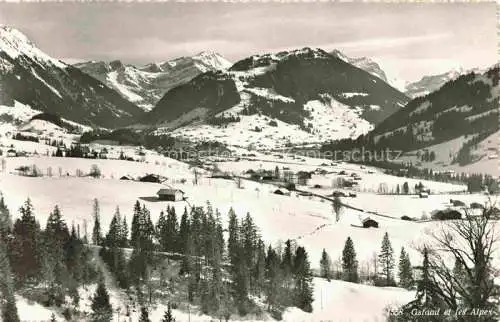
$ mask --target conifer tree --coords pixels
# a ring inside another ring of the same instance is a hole
[[[14,282],[12,276],[9,260],[7,253],[7,248],[4,242],[0,242],[0,304],[1,302],[0,310],[1,314],[0,316],[0,320],[6,321],[19,322],[19,318],[14,295]]]
[[[102,237],[100,223],[100,210],[99,201],[95,198],[93,202],[93,213],[94,223],[92,235],[92,241],[94,245],[100,245],[102,240]]]
[[[402,247],[399,262],[398,269],[399,267],[399,285],[404,288],[408,289],[412,287],[414,282],[413,279],[412,266],[409,257],[408,253],[405,251],[404,247]]]
[[[69,276],[66,265],[66,251],[70,237],[66,224],[62,218],[60,210],[57,205],[48,217],[45,231],[43,235],[43,242],[44,246],[43,250],[44,270],[43,269],[44,277],[49,287],[48,291],[55,301],[61,301],[63,296],[61,288]]]
[[[293,281],[292,274],[295,272],[293,271],[294,265],[294,256],[291,242],[292,241],[288,240],[285,243],[285,249],[283,255],[281,264],[281,268],[283,275],[284,288],[290,291],[292,287]],[[288,292],[284,294],[286,297],[289,293]]]
[[[356,283],[359,281],[358,274],[358,263],[356,258],[356,254],[353,243],[352,238],[348,237],[345,244],[342,255],[343,280]]]
[[[239,246],[238,253],[235,268],[232,275],[234,296],[236,306],[240,315],[245,316],[248,312],[248,306],[249,298],[248,300],[249,290],[249,281],[251,272],[249,267],[245,265],[244,256],[243,252],[244,252],[243,248]]]
[[[178,240],[179,226],[175,209],[174,207],[170,207],[167,211],[166,226],[166,235],[167,239],[166,241],[167,247],[167,251],[171,252],[175,252],[176,250],[176,241]]]
[[[112,218],[108,232],[105,239],[105,245],[109,247],[118,247],[120,242],[121,226],[121,221],[119,217],[115,214]]]
[[[139,233],[139,227],[140,223],[139,223],[142,210],[139,201],[136,201],[133,211],[133,217],[131,225],[131,238],[130,243],[132,247],[135,247]]]
[[[143,205],[138,212],[137,217],[134,213],[134,218],[136,218],[133,228],[134,239],[133,250],[129,263],[130,267],[130,276],[136,282],[147,279],[148,272],[148,268],[152,263],[152,253],[154,250],[153,237],[155,234],[153,223],[152,223],[149,210]]]
[[[149,318],[149,313],[147,308],[145,307],[141,307],[141,313],[139,318],[139,322],[151,322],[151,320]]]
[[[111,321],[113,313],[112,311],[112,307],[109,301],[109,295],[103,280],[101,280],[98,284],[97,288],[92,300],[91,308],[93,312],[92,315],[92,321],[99,322],[107,322]]]
[[[219,250],[222,257],[224,257],[225,242],[224,237],[224,230],[222,224],[221,215],[217,208],[216,210],[215,219],[215,230],[217,245]]]
[[[84,259],[85,251],[84,246],[81,240],[78,236],[74,226],[72,226],[71,234],[65,248],[65,259],[66,265],[68,270],[76,281],[81,282],[83,279],[83,272],[85,269],[85,257]]]
[[[29,197],[20,209],[21,218],[17,219],[14,225],[13,233],[12,256],[12,260],[11,264],[14,273],[18,276],[20,280],[24,280],[37,277],[41,266],[41,256],[40,235],[41,237],[40,227],[34,216],[34,210]]]
[[[229,224],[228,229],[229,233],[228,242],[228,253],[231,265],[234,269],[236,267],[238,259],[240,244],[240,232],[239,227],[238,220],[234,211],[231,207],[228,214],[229,218]]]
[[[266,259],[265,246],[263,241],[259,238],[257,245],[257,260],[255,266],[253,280],[254,278],[255,290],[257,295],[260,296],[264,291],[265,286],[266,266]]]
[[[266,301],[268,305],[268,310],[271,311],[278,307],[283,297],[281,296],[282,292],[282,285],[283,277],[281,267],[281,261],[277,252],[269,245],[266,256],[266,284],[265,289]]]
[[[175,251],[182,253],[182,254],[186,254],[187,249],[187,245],[189,237],[189,218],[187,208],[185,208],[182,216],[180,225],[178,239],[176,245],[177,243],[177,250]]]
[[[327,279],[329,282],[331,279],[333,274],[332,273],[331,264],[332,266],[331,260],[325,249],[323,249],[321,258],[320,263],[320,273],[321,277]]]
[[[7,240],[8,235],[12,232],[12,224],[13,226],[12,220],[9,209],[6,206],[3,194],[0,194],[0,241],[2,241],[6,242]]]
[[[408,182],[404,182],[403,187],[403,193],[405,194],[409,194],[409,187]]]
[[[114,275],[120,287],[125,288],[129,287],[128,276],[126,269],[126,261],[123,249],[121,248],[123,241],[123,231],[118,208],[117,211],[112,219],[108,233],[105,240],[106,240],[105,245],[101,249],[99,254],[108,266],[110,270]]]
[[[306,312],[312,312],[313,292],[312,277],[312,273],[311,271],[307,253],[303,247],[298,247],[296,251],[294,265],[294,274],[295,286],[293,291],[294,295],[294,301],[296,306]]]
[[[241,251],[242,256],[241,260],[243,260],[245,265],[249,270],[249,274],[255,277],[255,269],[257,254],[257,231],[252,218],[248,212],[244,219],[241,223],[240,231],[242,252]],[[252,293],[255,289],[255,286],[253,282],[253,279],[249,278],[249,288]]]
[[[160,214],[157,224],[156,223],[157,238],[160,245],[160,250],[166,252],[168,251],[168,239],[167,235],[168,233],[167,228],[167,224],[165,216],[163,211],[161,211]]]
[[[417,291],[416,298],[402,307],[398,316],[393,320],[402,321],[433,322],[441,322],[443,317],[442,315],[436,316],[418,316],[413,313],[417,311],[434,310],[444,307],[442,301],[439,297],[440,290],[436,290],[433,282],[431,278],[431,269],[428,256],[428,249],[424,247],[423,254],[423,261],[421,269],[421,275],[417,283]]]
[[[161,322],[174,322],[176,321],[174,317],[173,318],[172,310],[170,302],[168,302],[167,309],[164,314],[163,318],[162,318]]]
[[[128,237],[129,233],[127,221],[125,216],[123,216],[121,227],[121,238],[120,247],[128,247]]]
[[[393,251],[389,237],[387,231],[384,235],[382,242],[381,249],[379,256],[379,264],[381,268],[381,273],[385,286],[389,286],[394,284],[394,276],[393,272],[395,263],[394,262],[394,258]]]

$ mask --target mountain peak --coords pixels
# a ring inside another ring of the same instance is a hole
[[[215,69],[220,70],[224,70],[229,69],[232,65],[232,63],[227,60],[220,54],[216,52],[210,51],[203,51],[193,56],[192,57],[193,60],[198,61],[205,65],[212,67]]]
[[[12,59],[16,59],[21,56],[26,56],[38,62],[45,62],[56,66],[60,68],[68,67],[60,61],[49,56],[39,49],[29,40],[27,36],[18,30],[9,26],[1,25],[0,28],[0,52],[3,52]]]
[[[110,62],[109,65],[112,70],[116,70],[124,67],[124,64],[119,60],[114,60]]]

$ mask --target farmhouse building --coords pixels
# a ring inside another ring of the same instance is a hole
[[[143,182],[160,183],[161,181],[159,176],[154,174],[149,174],[145,176],[144,176],[139,179],[139,181]]]
[[[184,193],[182,190],[176,189],[160,189],[157,193],[158,197],[160,200],[171,201],[182,201],[184,198]]]
[[[371,227],[378,228],[378,222],[374,220],[369,217],[368,217],[362,220],[363,229],[364,228],[369,228]]]
[[[8,149],[10,150],[7,150],[7,157],[16,157],[17,155],[16,150],[12,149]]]
[[[288,189],[284,188],[280,188],[276,190],[275,189],[274,194],[283,195],[289,196],[290,195],[290,191]]]
[[[420,198],[428,198],[428,196],[429,196],[427,192],[420,192],[419,195]]]

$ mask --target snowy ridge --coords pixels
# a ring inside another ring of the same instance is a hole
[[[142,109],[146,111],[150,111],[166,92],[173,88],[188,82],[198,75],[211,71],[222,70],[228,69],[232,64],[219,54],[214,52],[203,52],[191,57],[182,57],[167,61],[151,63],[138,67],[131,65],[125,65],[119,61],[106,62],[98,61],[91,61],[74,65],[84,72],[100,80],[110,87],[114,89],[124,98],[136,104]]]
[[[486,70],[475,69],[471,69],[467,70],[461,67],[459,67],[446,72],[441,74],[425,76],[420,79],[420,80],[406,84],[405,88],[405,92],[408,96],[413,98],[426,95],[439,89],[443,85],[448,82],[457,78],[462,75],[472,72],[479,73],[484,73]]]
[[[27,105],[15,101],[13,106],[0,105],[0,137],[9,136],[16,132],[27,132],[34,134],[53,137],[73,137],[66,128],[63,128],[45,120],[37,119],[32,120],[33,117],[43,112],[35,109],[33,109]],[[93,128],[61,118],[61,121],[73,127],[80,132],[89,131]]]
[[[232,65],[232,63],[227,60],[221,55],[215,52],[208,51],[204,51],[192,57],[192,59],[202,64],[204,68],[206,68],[206,66],[212,67],[208,70],[214,70],[212,69],[221,70],[225,70],[229,69]]]
[[[48,63],[59,68],[65,68],[67,65],[58,60],[53,58],[46,54],[35,46],[24,34],[17,30],[8,26],[0,25],[0,51],[5,52],[12,60],[24,55],[38,62]]]
[[[336,49],[329,53],[336,57],[365,71],[381,79],[392,86],[398,88],[397,84],[396,86],[397,81],[389,80],[384,70],[380,67],[378,63],[369,58],[365,57],[349,57],[339,50]]]

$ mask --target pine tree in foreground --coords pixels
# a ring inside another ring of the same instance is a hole
[[[11,265],[13,272],[18,276],[20,280],[25,280],[37,277],[41,268],[41,264],[40,253],[41,255],[40,237],[41,233],[39,224],[36,220],[33,207],[29,197],[19,210],[21,214],[21,218],[17,219],[14,225],[13,234],[13,239]]]
[[[92,315],[92,321],[97,322],[107,322],[111,321],[113,313],[112,311],[112,307],[109,300],[109,295],[106,289],[106,287],[103,281],[99,281],[96,291],[92,300],[91,308],[93,312]]]
[[[141,314],[139,320],[139,322],[151,322],[151,320],[149,318],[149,313],[147,308],[145,307],[141,307]]]
[[[306,312],[312,312],[313,292],[312,271],[311,271],[307,253],[303,247],[298,247],[296,251],[294,265],[294,278],[295,282],[294,295],[295,305],[299,308]]]
[[[353,243],[352,238],[348,237],[345,244],[342,255],[342,259],[343,279],[345,281],[357,283],[359,281],[358,274],[358,263],[356,258],[356,254]]]
[[[399,267],[399,283],[400,287],[406,288],[408,289],[412,287],[414,283],[413,279],[412,266],[409,257],[408,253],[405,251],[404,247],[402,247],[399,262],[398,269]]]
[[[325,249],[323,249],[321,258],[320,263],[320,273],[321,277],[326,279],[330,281],[332,277],[331,260]]]
[[[417,287],[416,298],[412,301],[402,306],[397,315],[391,315],[389,321],[393,321],[404,322],[408,321],[421,322],[441,322],[445,319],[443,315],[434,316],[428,315],[424,315],[420,316],[415,314],[414,312],[423,312],[426,310],[435,310],[444,308],[442,300],[439,297],[440,290],[436,290],[431,277],[431,270],[428,253],[428,249],[424,247],[423,254],[423,263],[421,269],[421,275],[417,283]],[[473,321],[465,319],[464,321]]]
[[[163,318],[162,318],[161,322],[174,322],[176,321],[174,317],[173,316],[170,302],[168,302],[167,309],[164,314]]]
[[[381,268],[381,276],[383,279],[383,284],[386,286],[394,285],[394,266],[395,266],[392,246],[387,232],[386,232],[383,237],[381,249],[379,256],[379,264]]]
[[[0,193],[0,241],[5,241],[7,240],[7,236],[11,233],[12,229],[12,225],[13,225],[9,210],[6,205],[4,199],[3,194]]]
[[[0,321],[4,321],[19,322],[19,318],[14,295],[14,284],[10,268],[10,266],[6,248],[4,244],[0,242],[0,295],[2,295],[0,298],[1,308],[0,306],[1,315]]]

